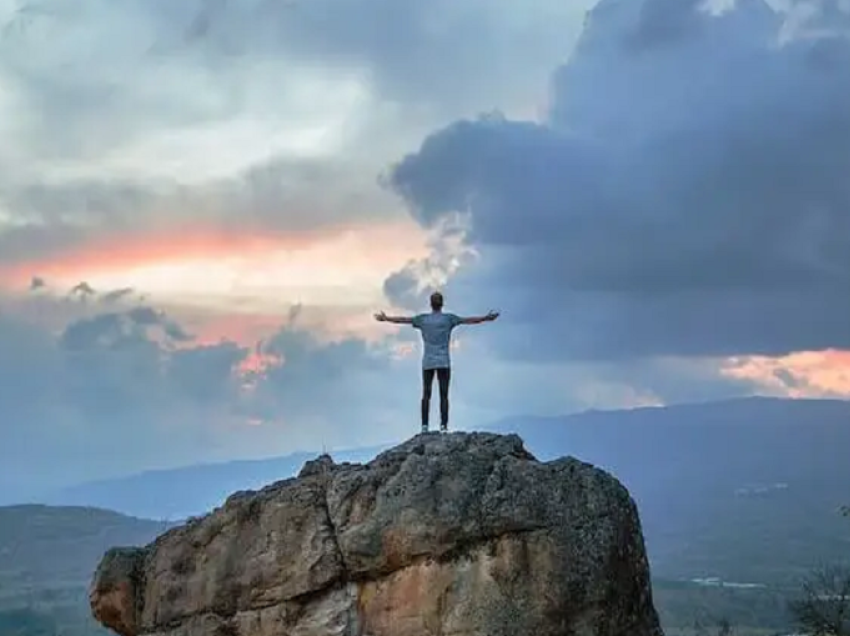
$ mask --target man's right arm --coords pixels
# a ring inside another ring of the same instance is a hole
[[[413,317],[393,316],[387,316],[384,312],[380,312],[375,315],[375,319],[380,322],[388,322],[396,324],[413,324]]]

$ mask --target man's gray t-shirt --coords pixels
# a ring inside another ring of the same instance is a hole
[[[433,312],[417,315],[412,320],[412,326],[421,332],[423,343],[423,352],[422,369],[446,368],[450,367],[450,340],[452,330],[461,323],[461,318],[451,313]]]

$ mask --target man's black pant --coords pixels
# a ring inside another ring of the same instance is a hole
[[[421,411],[422,427],[423,431],[428,429],[430,406],[430,401],[434,376],[437,375],[439,385],[440,399],[441,430],[446,430],[448,425],[449,407],[448,395],[450,382],[451,370],[447,367],[434,369],[423,369],[423,391],[421,403]]]

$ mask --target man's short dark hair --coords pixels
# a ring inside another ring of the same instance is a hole
[[[439,292],[433,292],[430,297],[430,303],[432,310],[438,310],[442,309],[444,302],[443,295]]]

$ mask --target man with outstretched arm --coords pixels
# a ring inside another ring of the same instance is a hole
[[[454,314],[442,312],[444,302],[442,294],[435,292],[430,297],[431,312],[409,317],[398,317],[388,316],[382,311],[374,316],[380,322],[388,322],[398,324],[410,324],[420,331],[423,342],[421,420],[423,433],[429,430],[430,401],[434,376],[438,378],[440,397],[441,433],[448,430],[449,402],[448,397],[451,373],[450,352],[450,343],[452,330],[459,325],[470,325],[493,321],[500,316],[498,312],[491,311],[484,316],[461,318]]]

